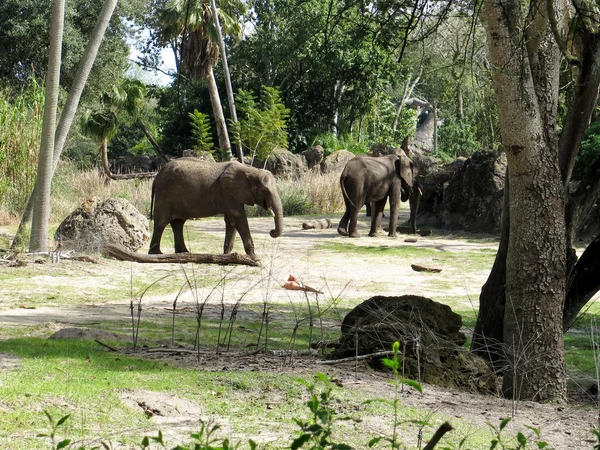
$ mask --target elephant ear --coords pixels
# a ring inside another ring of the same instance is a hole
[[[414,179],[415,167],[413,162],[405,155],[401,154],[395,162],[396,171],[398,176],[403,180],[405,184],[412,188],[415,180]]]
[[[225,169],[219,179],[219,182],[223,190],[224,194],[231,196],[239,202],[246,205],[254,205],[256,202],[256,184],[252,180],[255,175],[251,173],[246,166],[238,163],[233,163]]]

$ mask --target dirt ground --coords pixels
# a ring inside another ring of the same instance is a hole
[[[360,227],[363,237],[355,240],[339,236],[334,228],[323,230],[302,230],[302,218],[285,218],[285,235],[273,241],[268,235],[273,220],[259,218],[250,220],[250,225],[264,269],[282,283],[292,273],[306,284],[323,291],[330,296],[343,295],[350,298],[365,299],[375,295],[420,295],[434,299],[455,296],[453,307],[464,309],[477,308],[479,292],[489,273],[490,267],[471,270],[457,269],[447,262],[442,263],[434,257],[406,259],[369,258],[368,270],[361,254],[328,251],[318,247],[331,242],[387,248],[406,246],[451,252],[458,262],[463,251],[494,250],[498,246],[493,239],[481,239],[476,235],[440,235],[435,232],[430,236],[417,238],[417,242],[406,242],[407,234],[392,239],[384,235],[373,238],[367,237],[368,227],[366,218],[361,218]],[[71,327],[93,327],[94,323],[109,320],[126,320],[129,316],[129,299],[126,295],[121,301],[91,301],[86,304],[56,305],[50,289],[48,305],[30,309],[26,292],[9,292],[0,285],[0,327],[46,324],[54,330]],[[518,402],[516,415],[508,427],[507,434],[514,436],[518,430],[526,431],[525,425],[540,428],[544,439],[555,449],[574,449],[593,448],[593,436],[590,431],[597,423],[598,413],[592,407],[575,403],[564,405]],[[283,366],[281,354],[232,356],[230,362],[226,354],[217,358],[208,356],[202,359],[202,367],[207,369],[238,370],[240,366],[252,370],[304,373],[325,372],[334,373],[344,387],[375,395],[390,389],[388,375],[360,367],[357,372],[353,362],[326,367],[318,356],[296,356],[294,366]],[[405,393],[402,404],[428,408],[450,418],[461,418],[480,428],[486,428],[488,422],[497,425],[502,418],[509,417],[515,405],[498,397],[452,391],[425,384],[423,394]],[[54,284],[76,286],[92,294],[104,283],[133,273],[152,279],[165,270],[164,265],[140,265],[99,258],[98,263],[70,262],[74,269],[71,276],[53,277],[51,264],[44,264],[30,281],[29,290],[47,289]],[[201,410],[191,402],[141,390],[122,392],[123,401],[134,407],[148,407],[160,410],[161,429],[168,434],[169,426],[201,416]],[[196,252],[214,252],[221,248],[224,232],[222,218],[192,222],[189,231],[200,230],[213,236],[207,249],[191,249]],[[172,297],[147,296],[145,314],[162,314],[171,305]],[[145,356],[151,358],[169,358],[177,363],[198,366],[197,356],[184,353],[176,354],[147,351]],[[0,353],[0,370],[10,370],[18,367],[19,361],[10,355]],[[260,302],[267,287],[259,284],[247,294],[245,301]],[[293,301],[297,293],[286,291],[275,285],[268,288],[273,296]],[[443,269],[440,273],[415,272],[411,267],[412,262]],[[203,270],[216,276],[223,272],[224,267],[198,266],[195,270]],[[181,308],[193,300],[188,293],[179,300]],[[248,284],[241,283],[232,288],[244,292],[248,290]],[[248,272],[246,267],[236,267],[231,274]],[[7,301],[16,295],[21,296],[17,303]],[[92,281],[85,275],[92,272],[97,276]],[[340,216],[331,216],[332,222],[336,225]],[[235,250],[242,251],[238,237]],[[1,271],[12,269],[0,266]]]

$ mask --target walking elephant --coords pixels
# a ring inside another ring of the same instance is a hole
[[[244,205],[258,205],[274,214],[275,228],[269,232],[272,238],[280,236],[283,230],[283,217],[281,201],[277,191],[274,177],[270,172],[235,162],[217,163],[190,158],[180,158],[170,162],[162,168],[155,178],[152,188],[151,213],[154,212],[154,229],[148,254],[161,254],[160,241],[165,228],[169,223],[173,231],[175,249],[176,253],[188,252],[183,235],[183,226],[187,219],[207,217],[224,213],[225,229],[224,253],[230,253],[233,248],[236,231],[240,234],[246,253],[253,259],[257,259],[245,212]]]
[[[372,203],[373,212],[371,218],[371,228],[368,236],[376,236],[380,228],[384,208],[388,197],[390,206],[389,236],[393,237],[397,235],[397,226],[399,203],[410,199],[411,212],[410,221],[413,232],[416,232],[416,216],[419,204],[420,192],[418,184],[418,167],[403,152],[399,155],[389,155],[377,157],[363,155],[355,157],[347,163],[340,177],[340,184],[346,207],[346,210],[338,226],[338,233],[344,236],[360,237],[357,227],[358,212],[365,203]]]

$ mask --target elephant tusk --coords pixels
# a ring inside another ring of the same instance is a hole
[[[420,187],[418,188],[419,196],[421,196],[423,195],[421,188]]]
[[[272,208],[268,208],[268,210],[272,216],[273,217],[275,217],[275,214]]]

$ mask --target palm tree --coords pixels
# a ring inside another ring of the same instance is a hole
[[[87,44],[73,83],[69,92],[55,133],[53,155],[52,172],[51,179],[56,170],[63,148],[75,115],[80,98],[90,73],[108,24],[116,6],[118,0],[106,0],[104,3],[99,15],[94,29]],[[30,196],[11,246],[15,248],[21,244],[26,224],[31,220],[35,201],[38,192],[35,187]]]
[[[119,116],[123,111],[136,120],[136,124],[143,130],[150,141],[157,149],[158,146],[139,117],[139,107],[147,92],[146,86],[140,80],[124,79],[119,85],[115,85],[108,91],[103,94],[101,100],[101,107],[97,110],[92,111],[88,110],[83,115],[81,121],[83,132],[89,136],[98,140],[100,144],[99,151],[104,171],[107,177],[113,179],[132,178],[129,176],[125,177],[116,175],[111,172],[107,154],[108,142],[117,134],[119,122]]]
[[[66,0],[54,0],[52,11],[48,68],[46,80],[45,103],[42,133],[39,156],[37,177],[35,187],[37,194],[35,198],[32,223],[32,228],[29,247],[31,251],[48,251],[48,226],[49,222],[51,185],[54,168],[53,164],[54,144],[56,129],[57,106],[58,102],[62,43]]]
[[[231,156],[231,147],[220,98],[213,71],[213,67],[217,62],[219,55],[219,29],[215,24],[211,0],[170,0],[160,14],[160,23],[164,26],[160,32],[162,37],[166,42],[175,39],[180,40],[180,62],[187,75],[193,80],[199,80],[206,79],[219,139],[219,146]],[[242,26],[220,8],[218,12],[225,32],[230,35],[241,37]]]

